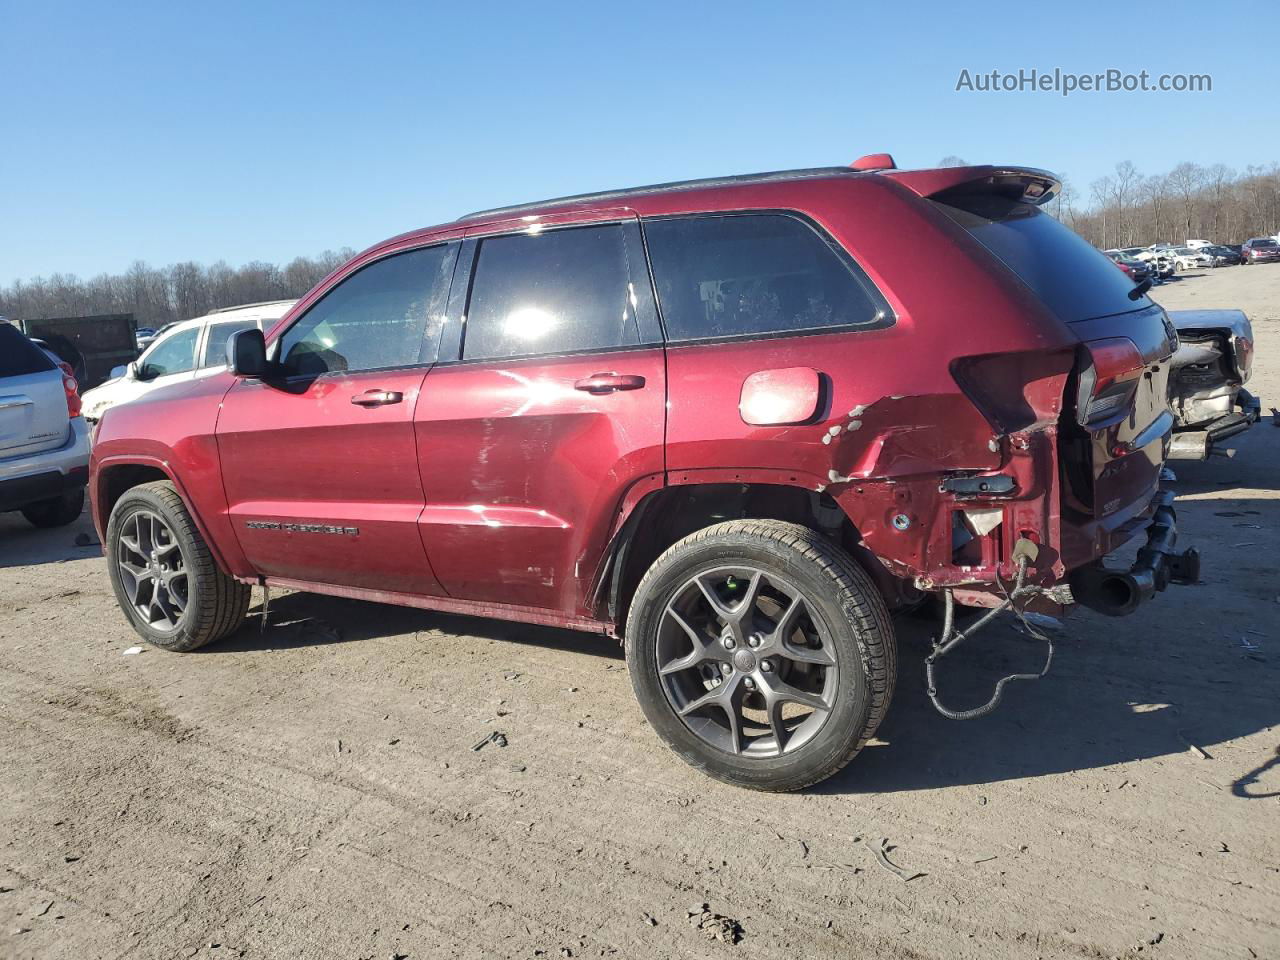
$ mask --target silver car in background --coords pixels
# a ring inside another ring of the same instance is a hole
[[[1243,432],[1260,418],[1261,402],[1243,386],[1250,378],[1255,344],[1251,323],[1243,311],[1236,309],[1201,309],[1167,311],[1178,333],[1179,346],[1173,358],[1169,384],[1169,403],[1176,420],[1169,458],[1203,460],[1220,450],[1224,441]]]
[[[1178,247],[1169,252],[1174,262],[1175,267],[1178,272],[1192,270],[1212,268],[1216,265],[1214,256],[1201,249],[1196,249],[1185,247]]]
[[[28,521],[39,527],[63,526],[74,521],[82,511],[88,474],[89,440],[87,424],[81,415],[78,385],[71,371],[10,323],[0,321],[0,512],[21,511]]]

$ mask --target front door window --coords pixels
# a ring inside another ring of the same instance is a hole
[[[195,349],[199,331],[198,325],[177,332],[156,344],[144,356],[139,372],[141,380],[153,380],[159,377],[188,372],[194,369]]]

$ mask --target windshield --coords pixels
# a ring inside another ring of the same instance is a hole
[[[930,202],[966,230],[1007,267],[1064,321],[1075,322],[1148,308],[1153,304],[1145,295],[1129,299],[1135,287],[1131,277],[1114,267],[1109,259],[1060,222],[1037,207],[1015,200],[989,195],[974,195]]]

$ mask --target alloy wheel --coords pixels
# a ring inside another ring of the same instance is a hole
[[[663,612],[657,636],[657,670],[667,700],[688,729],[711,747],[749,758],[777,757],[800,748],[818,732],[834,708],[839,679],[834,644],[811,612],[810,601],[794,583],[780,575],[749,566],[728,566],[698,573],[677,589]]]
[[[185,616],[189,595],[189,583],[187,567],[179,542],[165,519],[157,513],[146,510],[137,510],[125,519],[118,537],[114,560],[125,593],[136,614],[153,630],[171,632],[177,629]]]

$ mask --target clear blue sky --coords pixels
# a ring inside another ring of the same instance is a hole
[[[476,208],[567,193],[699,176],[847,162],[866,152],[891,151],[901,166],[929,166],[946,156],[1037,165],[1067,174],[1080,189],[1127,158],[1148,174],[1186,160],[1242,166],[1280,161],[1279,5],[1181,4],[1014,5],[700,2],[491,3],[128,3],[0,0],[0,283],[41,274],[118,271],[132,262],[283,260],[342,246],[357,247]],[[1022,68],[1210,73],[1211,94],[956,93],[958,72]]]

